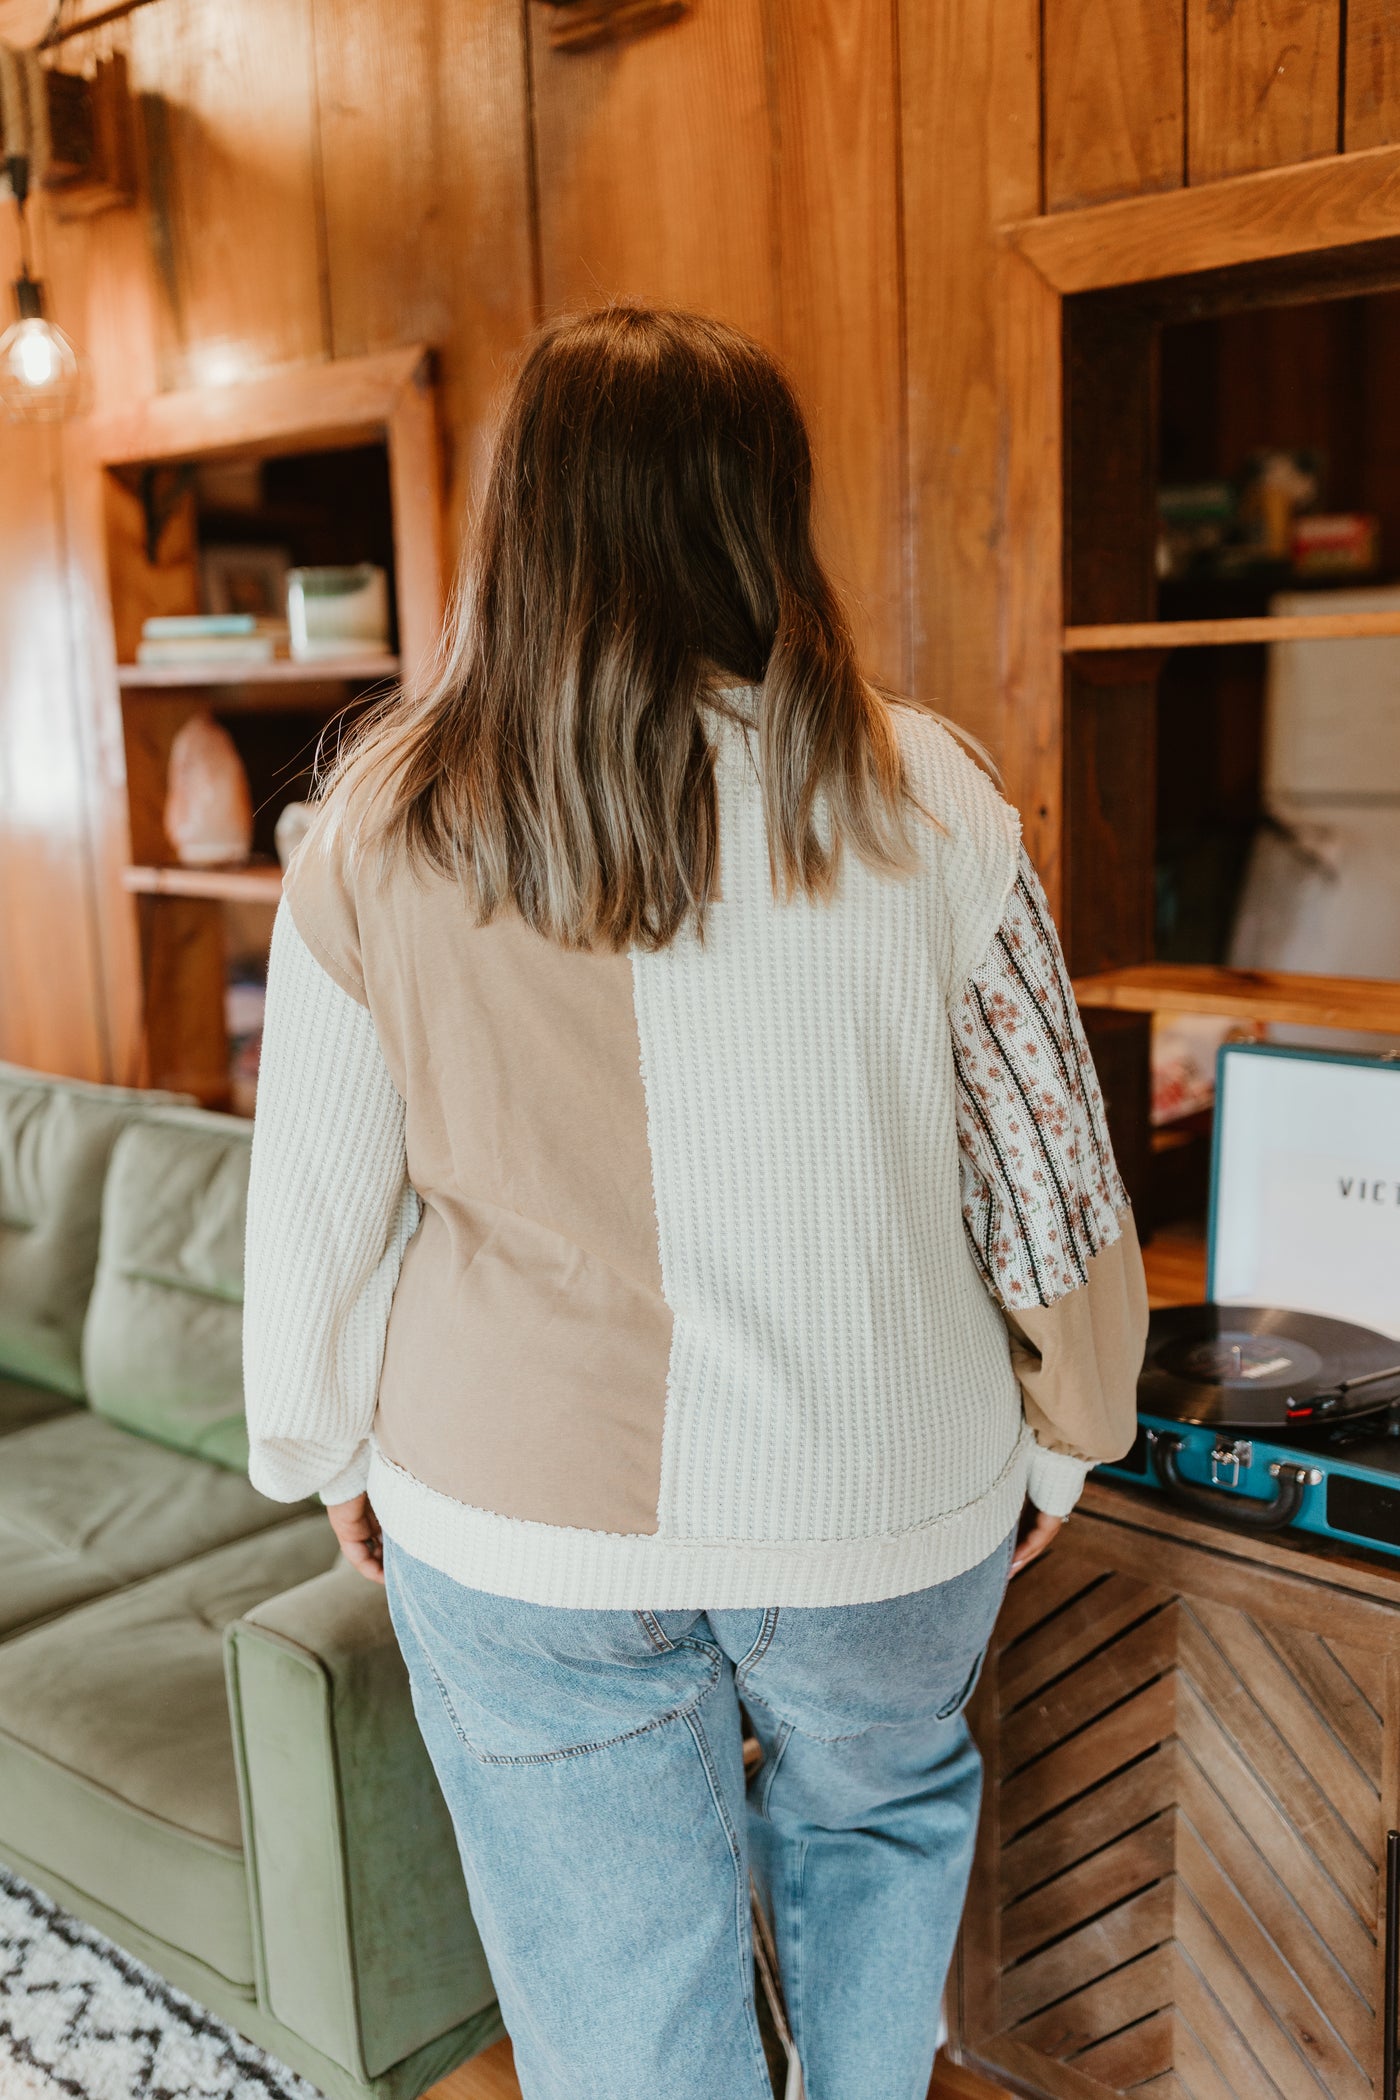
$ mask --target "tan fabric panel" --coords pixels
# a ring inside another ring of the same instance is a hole
[[[323,816],[294,860],[286,891],[298,932],[340,986],[369,1006],[392,1078],[406,1101],[408,1173],[425,1209],[407,1252],[389,1323],[375,1434],[385,1455],[429,1486],[503,1515],[598,1531],[655,1532],[672,1323],[662,1289],[631,967],[626,955],[576,955],[545,942],[513,915],[475,927],[455,884],[438,876],[344,865]]]
[[[1120,1459],[1131,1447],[1136,1431],[1136,1390],[1149,1325],[1146,1283],[1132,1210],[1126,1207],[1120,1214],[1121,1237],[1090,1258],[1088,1283],[1047,1307],[1020,1308],[1005,1315],[1011,1335],[1012,1361],[1022,1390],[1025,1416],[1043,1445],[1095,1463]]]
[[[357,910],[351,883],[345,872],[332,827],[332,810],[323,808],[291,860],[284,874],[283,892],[300,935],[324,969],[344,991],[362,1005],[368,1004],[361,962]]]
[[[657,1531],[662,1421],[671,1335],[670,1315],[658,1299],[593,1255],[509,1211],[474,1205],[428,1210],[405,1258],[388,1334],[375,1435],[385,1456],[429,1486],[500,1515],[583,1529],[647,1534]]]

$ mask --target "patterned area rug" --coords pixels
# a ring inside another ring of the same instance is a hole
[[[149,1969],[0,1866],[0,2095],[5,2100],[321,2100],[309,2083],[269,2057]]]

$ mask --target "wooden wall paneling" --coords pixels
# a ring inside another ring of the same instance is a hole
[[[10,665],[0,676],[0,735],[19,733],[35,689],[43,688],[48,726],[42,749],[14,750],[11,786],[0,791],[0,882],[14,913],[0,946],[0,1053],[95,1080],[118,1076],[115,1044],[124,1032],[120,987],[109,970],[102,825],[112,806],[106,793],[114,750],[120,775],[120,725],[103,717],[92,652],[89,613],[97,599],[91,564],[85,565],[80,511],[85,484],[71,462],[77,422],[40,434],[12,431],[0,443],[0,479],[8,525],[17,533],[33,528],[24,562],[38,562],[35,572],[6,563],[18,594],[14,612],[0,613],[10,647]],[[52,311],[85,358],[92,391],[101,399],[103,373],[91,287],[106,276],[92,267],[95,236],[92,221],[60,222],[42,192],[30,208],[36,265],[48,288]],[[134,926],[127,900],[117,899],[118,979],[135,986]],[[141,373],[139,342],[128,331],[118,364]],[[139,215],[115,210],[97,224],[121,229],[118,244]],[[74,915],[65,939],[50,938],[68,914]],[[42,926],[45,934],[31,954],[28,934]],[[2,274],[12,276],[18,260],[6,253]],[[55,968],[56,955],[71,957],[71,967]],[[42,788],[34,767],[48,771]]]
[[[1044,16],[1045,200],[1047,211],[1071,209],[1110,198],[1174,188],[1185,180],[1185,0],[1046,0]]]
[[[430,358],[424,357],[398,398],[388,428],[400,651],[405,677],[415,679],[432,663],[441,633],[446,588],[441,445]]]
[[[775,346],[780,338],[775,258],[773,142],[764,0],[729,0],[729,5],[697,7],[678,22],[624,43],[578,52],[554,50],[538,32],[531,37],[543,305],[547,313],[591,307],[616,297],[675,304],[714,313]]]
[[[1315,449],[1323,454],[1330,477],[1323,503],[1334,508],[1354,507],[1358,499],[1347,485],[1347,467],[1367,445],[1364,363],[1358,354],[1362,315],[1354,301],[1333,301],[1278,310],[1265,308],[1232,315],[1220,332],[1218,391],[1218,472],[1238,475],[1254,451],[1271,446]]]
[[[823,551],[851,601],[863,655],[873,677],[900,690],[907,685],[903,306],[900,261],[899,144],[894,0],[771,0],[777,152],[777,235],[781,347],[811,420]]]
[[[450,540],[477,484],[495,399],[535,318],[536,234],[532,193],[525,7],[510,0],[314,0],[320,150],[324,198],[331,348],[338,357],[420,340],[434,347],[448,461]]]
[[[1152,619],[1155,610],[1157,330],[1136,305],[1108,296],[1065,303],[1065,446],[1064,497],[1067,535],[1066,616],[1068,623]]]
[[[1400,0],[1348,0],[1346,11],[1344,147],[1350,151],[1400,142]]]
[[[1021,813],[1024,839],[1057,917],[1064,908],[1064,671],[1061,648],[1064,619],[1063,558],[1063,421],[1061,301],[1036,270],[1008,246],[998,259],[998,390],[1007,433],[1002,472],[1000,531],[1000,680],[1006,728],[998,749],[1008,794]]]
[[[437,78],[449,46],[444,8],[428,0],[309,0],[314,34],[317,133],[324,203],[329,347],[332,355],[358,355],[410,341],[440,343],[452,328],[451,276],[441,237],[444,133]]]
[[[315,64],[309,0],[237,0],[237,5],[210,8],[197,0],[164,0],[131,16],[127,25],[133,90],[142,97],[150,234],[170,330],[164,385],[209,384],[243,376],[267,363],[319,357],[328,350],[315,131]]]
[[[1152,953],[1156,746],[1155,693],[1157,666],[1151,657],[1127,656],[1091,663],[1076,658],[1069,672],[1064,750],[1067,842],[1061,919],[1071,970],[1076,976],[1149,959]],[[1077,301],[1066,307],[1065,513],[1069,547],[1066,582],[1068,618],[1075,622],[1091,609],[1125,619],[1150,617],[1154,607],[1155,367],[1153,330],[1118,303]]]
[[[92,406],[100,410],[153,393],[162,382],[162,359],[170,354],[169,317],[163,314],[152,229],[153,205],[140,98],[133,97],[132,130],[135,191],[128,206],[103,210],[98,218],[65,219],[45,210],[43,267],[59,319],[87,360]],[[124,21],[103,32],[73,38],[64,45],[59,61],[65,70],[86,71],[115,51],[125,56],[130,34]]]
[[[112,668],[113,646],[106,581],[103,488],[85,443],[86,427],[82,421],[62,428],[63,469],[63,552],[70,630],[67,638],[82,763],[86,827],[92,866],[99,980],[94,987],[104,1060],[101,1078],[132,1084],[138,1075],[141,1022],[136,914],[120,879],[128,854],[121,713]],[[38,201],[39,259],[57,316],[85,361],[92,407],[100,414],[153,394],[175,362],[171,315],[160,293],[145,127],[138,102],[132,127],[136,150],[136,196],[130,206],[75,220],[59,220]],[[77,71],[130,40],[126,23],[93,36],[74,39],[62,50],[63,67]]]
[[[1341,0],[1187,0],[1188,175],[1192,184],[1334,153],[1339,147],[1342,17]]]
[[[1006,417],[999,388],[998,227],[1039,210],[1040,153],[1037,7],[1032,0],[1000,0],[995,9],[960,0],[929,7],[920,0],[900,0],[898,21],[910,471],[911,689],[987,740],[1000,764],[1013,766],[1020,728],[1003,697],[999,564],[1007,547]]]
[[[137,900],[145,991],[143,1083],[193,1094],[206,1106],[227,1107],[229,1098],[228,1049],[223,1006],[226,965],[225,933],[222,906],[214,901],[172,896],[141,895]]]
[[[106,573],[113,611],[116,661],[134,663],[145,617],[191,613],[198,610],[198,566],[194,487],[178,464],[162,465],[146,474],[136,467],[105,471],[94,464],[91,470],[100,474],[106,537]]]
[[[83,742],[77,711],[64,556],[59,432],[51,427],[9,428],[0,451],[0,895],[0,1057],[97,1080],[107,1076],[106,1016],[101,996]]]
[[[1088,614],[1125,619],[1151,617],[1155,605],[1156,332],[1138,311],[1107,297],[1068,302],[1065,327],[1066,449],[1065,499],[1069,554],[1066,588],[1071,622]],[[1153,954],[1155,886],[1156,660],[1140,655],[1094,661],[1076,657],[1069,668],[1063,745],[1066,783],[1063,928],[1071,972],[1077,976],[1149,960]],[[1130,1193],[1150,1226],[1150,1018],[1093,1014],[1086,1018],[1119,1163]]]

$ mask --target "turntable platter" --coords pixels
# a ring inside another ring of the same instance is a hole
[[[1320,1425],[1350,1415],[1378,1410],[1400,1398],[1400,1342],[1339,1320],[1266,1308],[1207,1305],[1172,1308],[1153,1314],[1138,1397],[1142,1411],[1204,1426],[1263,1432]]]

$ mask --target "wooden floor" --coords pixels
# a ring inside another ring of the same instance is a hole
[[[520,2090],[515,2074],[509,2041],[502,2041],[433,2087],[423,2100],[519,2100]],[[1012,2100],[1002,2088],[940,2059],[928,2100]]]
[[[454,2072],[429,2090],[423,2100],[520,2100],[520,2089],[515,2073],[510,2043],[503,2040]]]

